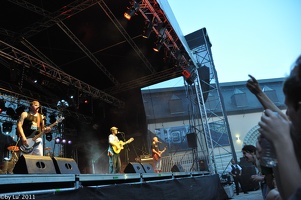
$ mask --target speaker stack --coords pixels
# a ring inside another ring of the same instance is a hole
[[[125,167],[124,172],[125,173],[154,173],[154,171],[152,167],[152,165],[146,163],[144,164],[134,162],[131,162]]]
[[[171,172],[184,172],[184,171],[183,167],[179,164],[174,165],[171,169]]]
[[[186,134],[187,139],[188,147],[192,148],[196,148],[197,146],[196,133],[188,133],[190,134]]]
[[[15,174],[80,174],[79,168],[74,160],[70,158],[65,158],[55,157],[43,156],[29,155],[23,154],[25,155],[20,156],[13,170],[14,175]]]

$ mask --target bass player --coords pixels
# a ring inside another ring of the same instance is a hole
[[[19,135],[21,144],[22,145],[26,146],[30,146],[31,139],[36,135],[32,133],[39,132],[41,132],[48,133],[51,131],[51,127],[45,127],[43,116],[38,112],[40,108],[40,104],[39,101],[35,100],[30,103],[30,105],[29,112],[22,112],[18,121],[17,126],[17,131]],[[41,136],[34,141],[37,145],[34,146],[33,150],[29,154],[41,156],[43,156],[43,144]]]
[[[160,151],[158,145],[158,143],[160,143],[157,137],[153,137],[153,141],[151,146],[153,158],[153,166],[154,172],[159,173],[162,171],[161,166],[162,168],[161,157],[162,153],[164,153],[166,149],[165,147],[164,150]]]

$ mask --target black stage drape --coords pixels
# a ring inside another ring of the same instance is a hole
[[[38,199],[56,199],[54,200],[62,199],[66,200],[70,199],[74,200],[79,199],[79,200],[84,199],[102,199],[107,200],[122,199],[153,200],[151,199],[160,200],[173,200],[177,199],[186,200],[222,200],[229,199],[221,183],[218,175],[213,175],[211,176],[196,177],[184,178],[179,178],[170,180],[152,181],[150,182],[138,183],[120,184],[97,187],[85,187],[72,191],[46,195],[39,196]]]

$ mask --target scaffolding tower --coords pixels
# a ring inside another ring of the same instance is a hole
[[[190,54],[192,55],[193,64],[182,72],[186,80],[185,89],[186,87],[187,98],[191,101],[190,116],[190,125],[195,130],[190,130],[196,133],[197,147],[197,156],[196,160],[204,160],[208,168],[211,173],[218,173],[217,163],[222,163],[222,161],[218,161],[224,156],[231,156],[236,160],[237,160],[231,134],[223,100],[221,93],[217,74],[212,57],[211,44],[205,27],[199,30],[185,36],[186,41],[190,50]]]

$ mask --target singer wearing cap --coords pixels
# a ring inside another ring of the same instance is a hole
[[[34,155],[43,156],[43,144],[42,139],[41,137],[43,133],[48,133],[52,130],[51,129],[50,127],[45,127],[44,121],[44,117],[43,115],[39,113],[40,108],[40,104],[39,101],[35,100],[30,103],[30,105],[29,112],[22,112],[18,121],[17,126],[17,132],[19,136],[20,142],[20,149],[22,153]],[[34,136],[38,136],[37,138]]]
[[[153,160],[153,166],[154,172],[159,173],[162,171],[161,167],[162,169],[161,157],[162,153],[167,149],[165,147],[164,150],[160,151],[158,145],[158,143],[160,143],[157,137],[153,137],[153,141],[151,145]]]
[[[118,128],[116,127],[111,127],[110,129],[111,133],[109,136],[108,140],[109,144],[108,152],[109,160],[109,174],[121,173],[120,172],[121,167],[121,163],[120,154],[119,153],[115,153],[113,147],[116,147],[117,149],[121,149],[120,142],[117,136],[118,132]]]

